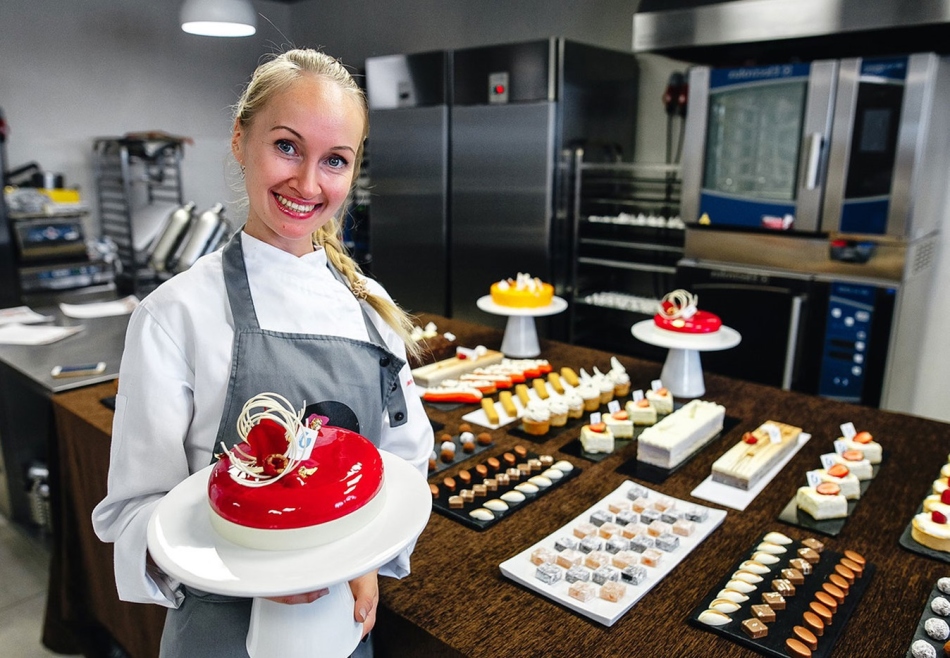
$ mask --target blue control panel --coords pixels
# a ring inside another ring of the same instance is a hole
[[[860,403],[865,381],[866,361],[871,338],[871,326],[874,313],[877,287],[847,283],[832,283],[828,306],[819,384],[819,395],[843,401]]]

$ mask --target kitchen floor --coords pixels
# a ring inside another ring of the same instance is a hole
[[[0,653],[6,658],[43,658],[62,655],[47,650],[40,642],[45,609],[50,553],[43,541],[29,536],[0,513]]]

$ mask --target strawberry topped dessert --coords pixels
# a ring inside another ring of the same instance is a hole
[[[208,486],[212,528],[224,538],[244,547],[267,550],[287,550],[314,547],[335,541],[363,527],[375,518],[385,502],[383,462],[379,451],[368,439],[350,430],[326,425],[326,417],[312,415],[303,423],[303,411],[295,411],[286,399],[267,392],[247,402],[238,420],[237,429],[242,442],[225,451],[213,467]]]
[[[654,317],[654,322],[657,327],[665,330],[688,334],[707,334],[716,332],[722,327],[722,321],[718,316],[707,311],[698,310],[698,296],[683,289],[679,289],[666,294],[660,302],[658,312]]]

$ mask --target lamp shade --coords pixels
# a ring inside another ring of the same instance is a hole
[[[256,13],[249,0],[185,0],[180,11],[180,17],[183,30],[188,33],[208,36],[229,37],[250,36],[256,32]]]

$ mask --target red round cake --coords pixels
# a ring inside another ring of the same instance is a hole
[[[695,334],[706,334],[718,331],[722,325],[721,319],[716,315],[707,311],[698,310],[696,306],[698,297],[684,290],[678,290],[667,294],[660,303],[660,310],[654,317],[654,323],[659,328],[680,333]]]
[[[208,486],[212,525],[220,535],[233,542],[246,547],[270,550],[285,550],[312,547],[331,542],[359,529],[375,517],[385,501],[383,463],[378,449],[363,436],[343,428],[320,426],[312,450],[307,458],[299,461],[287,459],[288,442],[285,427],[265,417],[251,429],[245,441],[237,445],[214,465]],[[247,466],[261,474],[260,480],[247,476]],[[241,459],[244,469],[235,466],[232,459]]]

